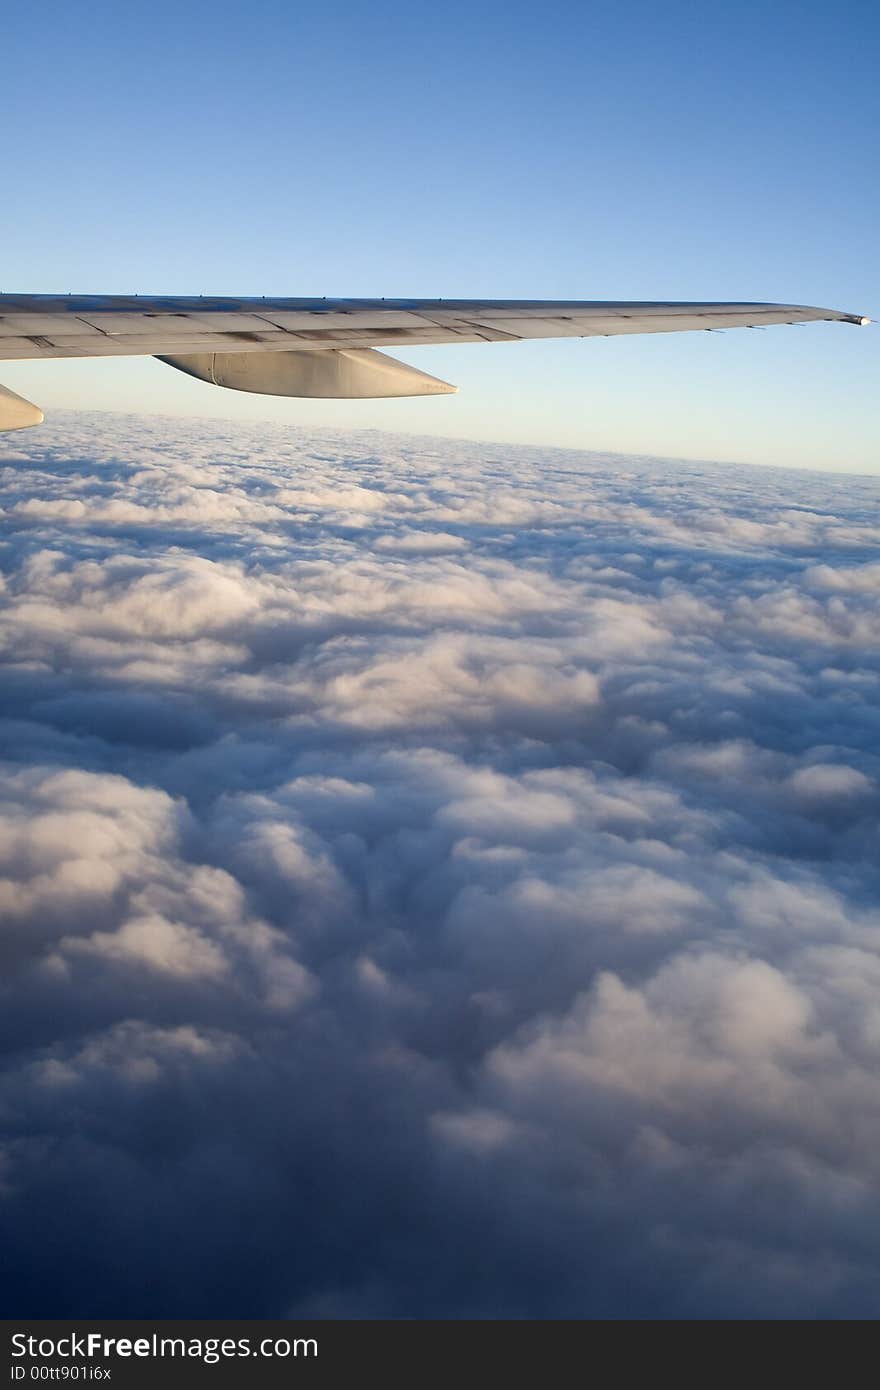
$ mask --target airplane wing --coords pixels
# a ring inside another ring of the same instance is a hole
[[[374,350],[378,347],[468,342],[504,342],[539,338],[600,336],[799,323],[818,320],[866,324],[864,316],[816,307],[754,303],[571,301],[376,300],[16,295],[0,296],[0,360],[149,355],[211,384],[266,394],[343,398],[443,394],[456,388]],[[39,409],[0,386],[0,431],[40,423]]]

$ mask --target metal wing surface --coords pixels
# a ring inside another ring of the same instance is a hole
[[[217,298],[0,294],[0,361],[115,356],[152,355],[211,384],[260,393],[341,398],[443,394],[457,388],[374,350],[383,347],[409,348],[423,345],[761,327],[821,320],[863,324],[866,318],[838,310],[798,305],[693,302]],[[0,429],[22,428],[43,418],[38,408],[0,388]]]

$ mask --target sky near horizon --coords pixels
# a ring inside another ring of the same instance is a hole
[[[17,8],[4,19],[5,211],[0,238],[0,290],[283,295],[774,300],[880,315],[877,267],[877,10],[867,3],[699,7],[682,3],[446,5],[301,6],[258,0],[245,13],[230,5],[120,7],[99,3]],[[880,471],[880,430],[875,403],[880,331],[820,324],[766,331],[422,349],[402,356],[461,387],[458,397],[388,402],[306,402],[219,393],[147,359],[4,365],[1,380],[51,411],[62,408],[139,410],[422,433],[856,471]]]

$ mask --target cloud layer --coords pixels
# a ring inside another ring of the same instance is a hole
[[[2,682],[0,1207],[10,1316],[874,1316],[880,1268],[880,853],[880,555],[877,480],[392,437],[79,414],[3,446]]]

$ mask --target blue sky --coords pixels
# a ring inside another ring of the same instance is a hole
[[[874,316],[880,313],[876,249],[877,11],[869,3],[694,6],[688,4],[337,4],[170,5],[95,4],[21,6],[4,19],[5,216],[0,234],[0,288],[5,290],[497,297],[763,299],[824,304]],[[427,401],[327,403],[275,401],[216,393],[151,361],[7,365],[3,381],[44,405],[260,418],[619,450],[871,471],[880,468],[875,397],[880,333],[822,324],[757,333],[424,349],[406,358],[460,385],[460,396]]]

